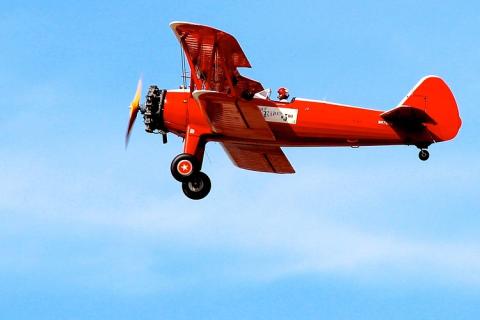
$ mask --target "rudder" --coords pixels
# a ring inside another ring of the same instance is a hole
[[[419,82],[404,99],[400,102],[399,107],[408,106],[425,112],[432,121],[426,121],[423,123],[433,137],[436,142],[449,140],[454,138],[457,134],[461,126],[461,121],[458,110],[457,104],[452,92],[444,80],[437,76],[427,76],[419,81]]]

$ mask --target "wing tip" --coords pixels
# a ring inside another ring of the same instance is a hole
[[[218,29],[211,26],[206,25],[192,22],[184,21],[178,21],[176,20],[169,23],[170,28],[175,32],[176,32],[176,27],[180,25],[184,25],[200,27],[207,28],[211,29],[218,32],[222,32],[226,33],[223,31]]]

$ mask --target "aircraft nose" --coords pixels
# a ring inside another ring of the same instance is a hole
[[[163,140],[166,144],[166,134],[168,131],[164,124],[164,106],[166,98],[167,90],[160,89],[155,85],[151,85],[146,96],[146,101],[144,106],[141,111],[143,115],[145,127],[145,131],[152,133],[158,133],[163,135]]]

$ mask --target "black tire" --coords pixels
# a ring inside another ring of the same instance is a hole
[[[197,159],[192,155],[183,153],[176,156],[173,160],[171,164],[171,172],[174,179],[180,182],[183,182],[189,179],[189,177],[195,174],[199,170],[198,165]],[[188,172],[182,172],[180,166],[183,160],[187,166],[192,166]]]
[[[426,150],[420,150],[419,155],[419,159],[423,161],[424,161],[428,160],[429,156],[429,152]]]
[[[189,177],[187,181],[182,182],[182,189],[185,195],[189,198],[195,200],[199,200],[205,198],[209,193],[211,189],[211,182],[209,178],[204,172],[199,172]]]

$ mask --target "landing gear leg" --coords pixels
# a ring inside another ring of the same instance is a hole
[[[208,176],[201,171],[205,148],[206,141],[202,137],[210,131],[204,128],[196,128],[188,126],[186,133],[184,147],[184,152],[173,159],[171,166],[171,173],[176,180],[182,183],[182,190],[187,197],[194,200],[200,200],[207,196],[211,189],[211,182]]]
[[[427,149],[423,148],[422,148],[419,153],[419,155],[418,155],[420,160],[424,161],[428,160],[429,156],[429,153]]]
[[[185,138],[184,149],[183,153],[176,156],[173,160],[171,164],[171,172],[173,177],[179,182],[183,182],[189,179],[189,177],[201,170],[203,160],[203,156],[205,147],[205,142],[201,139],[201,135],[196,134],[196,130],[192,128],[188,128],[187,133]]]

